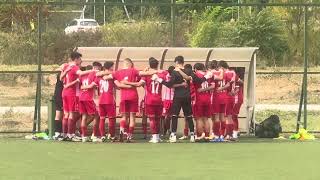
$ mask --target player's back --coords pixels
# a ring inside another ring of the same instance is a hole
[[[77,72],[79,69],[79,67],[75,65],[67,65],[66,67],[65,65],[64,71],[70,68],[72,70],[69,70],[64,78],[64,84],[68,84],[73,82],[73,81],[77,80],[78,77]],[[69,87],[65,88],[64,88],[63,92],[64,96],[76,96],[77,86],[78,88],[78,83],[75,84]]]
[[[93,100],[94,94],[94,88],[89,88],[91,89],[86,89],[84,90],[80,89],[79,99],[80,101],[84,101]],[[84,75],[80,77],[80,86],[88,86],[93,82],[94,82],[96,76],[96,72],[91,72],[91,73]]]
[[[113,104],[115,103],[114,92],[114,87],[115,87],[113,79],[107,80],[105,80],[101,77],[97,77],[95,81],[96,85],[97,83],[99,94],[99,104]]]
[[[152,105],[161,105],[162,103],[162,84],[156,81],[152,80],[152,76],[145,76],[147,77],[143,77],[143,79],[145,82],[145,90],[146,94],[145,99],[145,104]],[[161,73],[157,73],[157,76],[161,78],[165,78],[165,74]]]
[[[122,69],[117,71],[113,74],[114,80],[116,80],[120,82],[126,80],[124,81],[133,82],[138,82],[140,79],[139,75],[139,71],[134,68],[129,68],[127,69]],[[120,89],[121,99],[122,100],[138,100],[138,95],[136,87],[131,87],[133,88],[125,89]]]
[[[174,88],[169,88],[166,86],[162,86],[162,100],[164,101],[168,100],[171,101],[173,100],[174,92]],[[168,72],[165,76],[165,81],[170,81],[171,76]]]
[[[199,92],[196,90],[200,89],[204,89],[209,87],[209,85],[208,81],[205,81],[201,83],[193,83],[194,85],[194,92],[196,100],[196,103],[199,104],[209,104],[210,102],[210,95],[211,97],[210,91]],[[206,73],[204,72],[197,71],[195,74],[197,77],[202,78],[204,77]]]

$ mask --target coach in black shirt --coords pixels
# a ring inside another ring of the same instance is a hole
[[[178,118],[181,108],[182,108],[185,117],[188,122],[189,127],[190,131],[190,142],[195,142],[194,127],[192,115],[192,111],[190,91],[190,86],[183,86],[175,87],[173,86],[176,84],[181,84],[186,81],[188,85],[190,84],[190,80],[197,83],[201,83],[212,77],[212,73],[208,73],[204,78],[199,78],[193,73],[191,69],[184,69],[184,57],[182,56],[177,56],[174,61],[176,64],[176,69],[172,72],[170,81],[166,82],[159,78],[157,80],[164,85],[170,88],[174,87],[174,98],[173,99],[172,114],[173,112],[172,120],[171,133],[169,141],[173,143],[176,142],[176,135]]]

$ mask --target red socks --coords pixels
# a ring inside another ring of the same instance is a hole
[[[109,118],[109,122],[108,126],[110,135],[111,137],[115,137],[115,129],[116,119],[114,118]]]
[[[223,135],[224,136],[226,132],[226,121],[222,121],[221,124],[220,135]]]
[[[101,118],[100,116],[99,129],[101,136],[105,136],[106,132],[105,131],[105,118]]]
[[[149,118],[150,120],[150,129],[152,134],[157,134],[156,129],[156,122],[155,117],[151,117]]]
[[[68,128],[67,133],[70,134],[75,134],[75,129],[73,128],[75,123],[75,121],[73,119],[69,118],[68,121],[67,127],[68,126],[67,130]]]
[[[233,115],[232,118],[235,132],[236,131],[240,130],[239,129],[238,115]]]
[[[129,129],[128,133],[132,135],[134,132],[134,127],[129,127]]]
[[[215,120],[214,125],[213,131],[215,136],[220,136],[220,131],[221,125],[220,121],[216,121]]]
[[[87,135],[87,127],[85,126],[81,126],[81,133],[82,137],[86,137]]]
[[[62,133],[67,134],[68,132],[68,118],[63,118],[62,123]]]
[[[189,129],[188,128],[184,128],[184,136],[188,136],[189,132]]]
[[[233,131],[233,124],[226,124],[226,135],[228,135],[232,137]]]
[[[126,132],[126,121],[125,120],[121,120],[120,123],[120,131]]]

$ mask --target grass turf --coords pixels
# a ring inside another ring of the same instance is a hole
[[[319,159],[320,141],[304,142],[272,140],[261,140],[249,138],[236,143],[224,143],[220,144],[210,143],[201,143],[197,144],[183,143],[171,144],[165,143],[159,144],[137,143],[128,144],[110,143],[106,144],[80,143],[69,143],[46,141],[36,141],[13,139],[0,139],[0,179],[11,180],[15,179],[28,180],[48,179],[57,180],[72,180],[89,179],[93,180],[112,179],[120,180],[125,179],[141,179],[145,180],[162,179],[193,179],[210,180],[214,179],[233,180],[260,180],[265,179],[290,180],[301,179],[305,180],[320,179],[320,175],[318,165]]]

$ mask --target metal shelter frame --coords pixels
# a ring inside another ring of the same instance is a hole
[[[134,2],[127,2],[123,3],[113,2],[81,2],[74,0],[58,0],[54,1],[46,0],[4,0],[0,1],[0,5],[13,5],[17,4],[26,5],[37,5],[38,7],[37,19],[38,25],[37,30],[38,34],[37,41],[37,57],[38,71],[4,71],[0,72],[1,73],[37,73],[37,83],[35,103],[35,107],[33,128],[33,132],[40,132],[41,130],[41,87],[42,75],[49,72],[42,71],[43,56],[42,45],[42,17],[41,10],[42,6],[49,5],[92,5],[96,6],[100,5],[107,6],[142,6],[140,7],[146,6],[171,7],[171,46],[175,48],[176,20],[176,15],[177,7],[181,7],[188,6],[186,7],[199,6],[210,6],[214,7],[218,6],[227,7],[303,7],[304,9],[304,63],[303,80],[301,86],[301,91],[299,107],[299,112],[297,118],[297,131],[302,123],[304,128],[307,128],[307,94],[308,80],[307,80],[309,72],[308,71],[308,38],[307,40],[308,32],[308,7],[320,7],[320,3],[249,3],[177,3],[176,0],[172,0],[168,3],[151,2],[141,1],[140,3]],[[300,74],[303,72],[294,72],[290,73],[286,72],[276,72],[276,74]],[[304,112],[303,123],[301,122],[301,118],[302,112]],[[269,74],[264,72],[259,72],[256,74]],[[53,71],[49,73],[55,73]],[[315,72],[314,74],[319,74]],[[270,72],[271,74],[274,72]]]

